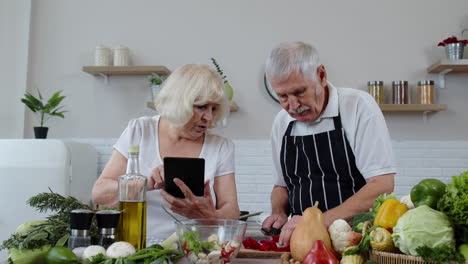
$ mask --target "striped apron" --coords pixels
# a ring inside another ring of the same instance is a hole
[[[287,186],[289,203],[292,215],[302,215],[303,211],[318,201],[320,209],[324,212],[339,205],[355,193],[366,184],[365,179],[356,167],[354,154],[346,138],[341,122],[340,116],[333,117],[335,130],[310,135],[300,136],[291,136],[291,131],[295,121],[291,121],[283,137],[281,150],[280,154],[282,173]]]

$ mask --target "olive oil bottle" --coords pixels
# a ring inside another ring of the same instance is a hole
[[[119,177],[119,210],[121,211],[121,215],[119,225],[119,240],[128,242],[134,246],[136,250],[140,250],[146,247],[146,197],[147,181],[146,177],[140,174],[139,169],[139,146],[130,145],[129,150],[126,174]]]

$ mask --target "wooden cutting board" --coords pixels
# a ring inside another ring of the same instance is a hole
[[[237,258],[247,258],[266,259],[280,259],[281,255],[285,252],[264,251],[261,251],[250,249],[241,248],[238,253],[236,257]]]

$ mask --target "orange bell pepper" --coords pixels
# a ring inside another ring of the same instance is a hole
[[[397,221],[405,212],[409,210],[409,209],[406,205],[401,203],[395,199],[388,199],[382,204],[378,210],[374,220],[374,225],[376,225],[388,229],[392,228],[396,225]]]

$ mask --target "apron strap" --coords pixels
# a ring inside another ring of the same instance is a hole
[[[291,122],[290,120],[289,126],[288,124],[287,130],[286,130],[284,135],[286,136],[290,136],[291,134],[292,128],[295,121],[296,120],[292,120]]]
[[[335,128],[335,130],[341,130],[342,126],[340,115],[339,113],[338,116],[333,117],[334,124]]]

